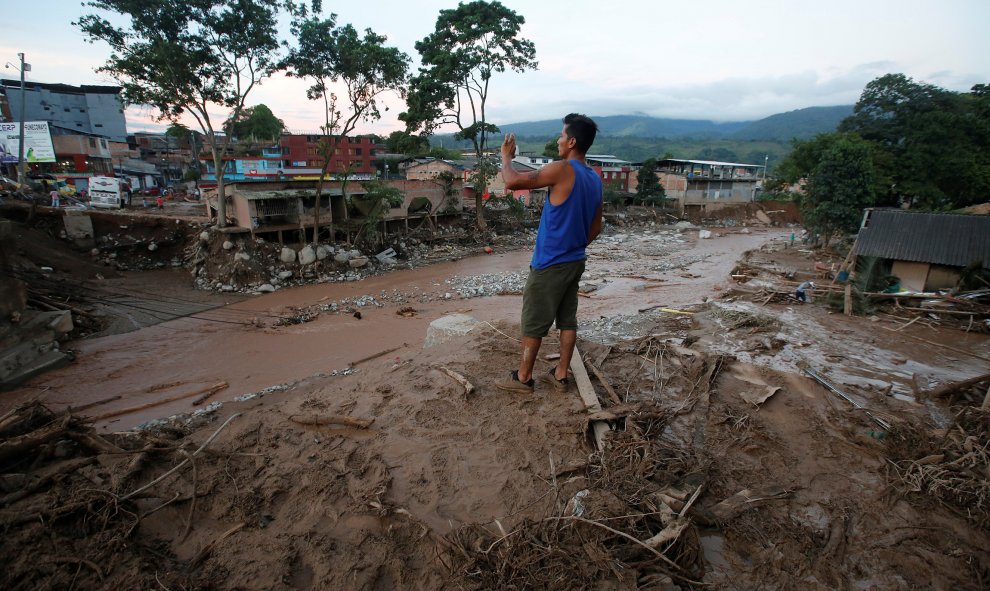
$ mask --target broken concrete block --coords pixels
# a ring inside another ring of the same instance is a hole
[[[302,265],[307,265],[311,264],[317,260],[317,255],[315,251],[312,246],[308,245],[301,249],[298,256],[299,258],[299,263]]]
[[[278,279],[283,280],[289,279],[293,276],[293,272],[290,270],[285,270],[287,271],[282,271],[277,274]]]
[[[353,268],[359,268],[364,266],[368,264],[369,260],[367,257],[357,257],[351,259],[348,261],[349,265]]]
[[[712,235],[711,231],[707,230],[700,230],[699,233],[699,238],[702,239],[708,239],[712,237]]]
[[[430,323],[426,333],[424,344],[424,348],[427,348],[439,345],[454,338],[466,335],[480,323],[478,320],[471,316],[463,314],[454,314],[442,317]]]
[[[70,311],[61,311],[59,312],[50,312],[51,316],[50,317],[51,319],[48,323],[48,327],[54,331],[57,338],[66,335],[72,331],[74,327]]]
[[[232,249],[235,245],[230,241],[228,240],[223,242],[222,247],[223,249],[228,251]]]
[[[250,255],[244,252],[239,252],[234,255],[234,259],[237,260],[249,261],[251,259]]]
[[[209,241],[209,233],[206,231],[202,231],[199,237],[200,241],[205,243]]]
[[[84,246],[92,246],[94,243],[94,231],[91,218],[87,215],[81,215],[80,212],[69,210],[63,218],[64,231],[66,236],[74,241],[77,245]]]
[[[275,287],[268,283],[263,284],[257,288],[257,291],[261,293],[271,293],[276,291]]]
[[[288,264],[296,262],[296,252],[292,249],[288,247],[283,247],[280,254],[280,259],[282,263]]]

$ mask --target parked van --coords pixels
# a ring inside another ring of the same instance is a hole
[[[128,192],[128,186],[126,182],[114,177],[98,176],[94,176],[89,179],[89,191],[90,203],[92,207],[113,208],[122,208],[127,204]]]

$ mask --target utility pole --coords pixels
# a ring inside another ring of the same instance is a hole
[[[768,153],[766,156],[765,154],[765,162],[763,172],[763,180],[765,184],[765,182],[767,169],[769,155],[768,157]]]
[[[25,130],[25,112],[26,108],[25,87],[25,72],[30,70],[30,64],[25,64],[25,53],[19,53],[20,63],[20,93],[21,97],[20,116],[20,131],[19,146],[18,169],[18,181],[21,185],[26,184],[26,164],[24,158]]]

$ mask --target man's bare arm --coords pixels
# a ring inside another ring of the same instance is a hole
[[[552,186],[564,179],[562,175],[566,167],[566,163],[559,161],[551,163],[536,171],[521,173],[512,168],[512,162],[516,147],[514,134],[508,134],[503,141],[501,152],[502,158],[502,175],[506,189],[513,190],[534,189]]]

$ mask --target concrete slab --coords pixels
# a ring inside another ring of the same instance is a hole
[[[456,337],[460,337],[466,335],[480,323],[477,319],[471,316],[463,314],[454,314],[439,318],[431,323],[427,330],[423,348],[427,348],[439,345]]]

